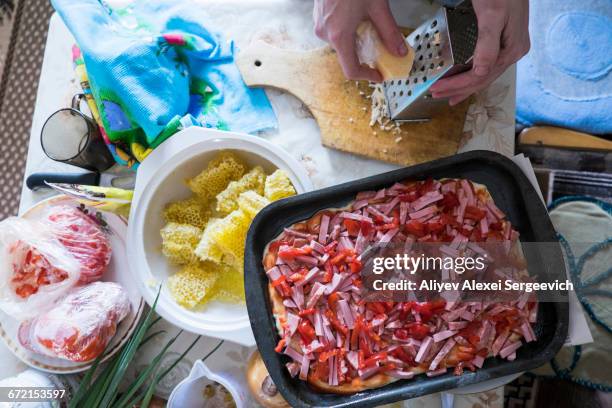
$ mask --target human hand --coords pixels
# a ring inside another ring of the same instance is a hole
[[[430,89],[434,98],[449,98],[449,105],[455,105],[466,99],[472,94],[487,87],[511,65],[516,62],[529,51],[530,45],[528,28],[529,14],[529,7],[528,0],[472,0],[473,5],[478,21],[478,35],[472,70],[437,81]]]
[[[362,79],[377,82],[383,81],[381,74],[376,70],[360,64],[356,51],[356,31],[359,24],[366,19],[371,20],[384,44],[391,53],[398,56],[405,56],[408,51],[405,41],[391,13],[388,0],[315,0],[313,14],[315,26],[315,34],[320,38],[328,42],[336,51],[345,76],[350,79]]]

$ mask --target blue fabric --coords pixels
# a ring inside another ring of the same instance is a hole
[[[100,111],[101,121],[111,142],[138,143],[145,148],[154,147],[181,127],[179,124],[189,123],[247,133],[277,127],[276,117],[263,90],[246,88],[234,61],[234,45],[217,34],[205,11],[189,2],[162,0],[138,0],[127,7],[119,9],[110,8],[98,0],[52,0],[53,5],[74,36],[82,52],[93,95]]]
[[[612,133],[612,0],[531,0],[530,23],[531,51],[518,63],[517,80],[517,120],[525,125],[550,124],[596,134]]]

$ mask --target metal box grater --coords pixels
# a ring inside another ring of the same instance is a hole
[[[422,121],[427,121],[439,111],[446,107],[448,102],[444,99],[433,99],[428,89],[439,79],[469,69],[471,64],[478,34],[477,22],[471,1],[465,1],[455,8],[441,7],[433,17],[424,23],[406,38],[415,51],[415,59],[410,75],[407,79],[385,81],[383,85],[391,119],[399,122]]]

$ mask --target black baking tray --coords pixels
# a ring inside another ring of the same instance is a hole
[[[262,265],[262,258],[265,246],[282,232],[284,228],[308,218],[323,209],[344,206],[354,199],[357,192],[387,187],[398,181],[409,179],[442,178],[465,178],[486,186],[498,207],[505,212],[515,228],[520,232],[521,240],[528,242],[553,242],[553,254],[530,251],[526,256],[529,270],[535,269],[566,280],[565,265],[555,231],[540,197],[520,168],[505,156],[489,151],[473,151],[307,193],[276,202],[263,209],[253,221],[247,236],[245,255],[245,280],[247,308],[253,332],[263,360],[274,382],[283,396],[292,407],[319,406],[323,407],[374,406],[473,384],[535,368],[553,358],[565,341],[568,327],[568,302],[539,303],[538,318],[534,328],[538,340],[523,345],[518,351],[515,361],[508,361],[497,358],[488,358],[482,369],[455,377],[450,369],[447,374],[430,378],[422,374],[410,380],[400,380],[386,386],[349,395],[325,394],[315,391],[303,381],[290,377],[285,366],[289,358],[273,351],[279,339],[271,310],[268,291],[268,280]]]

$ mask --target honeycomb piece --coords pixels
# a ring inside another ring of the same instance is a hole
[[[251,170],[238,180],[230,182],[226,189],[224,190],[216,196],[217,200],[216,210],[223,214],[228,214],[237,209],[238,205],[237,201],[240,194],[246,191],[253,191],[259,194],[263,194],[266,175],[262,167],[258,166]]]
[[[224,261],[236,267],[240,267],[243,264],[245,244],[247,232],[250,225],[250,218],[241,210],[239,209],[234,211],[220,221],[211,231],[210,235],[212,239],[223,252],[225,256]]]
[[[196,260],[194,251],[200,240],[202,233],[200,228],[186,224],[171,223],[166,224],[160,232],[162,239],[162,252],[172,264],[182,265],[190,263]]]
[[[216,243],[211,233],[220,227],[219,226],[222,220],[217,218],[212,218],[203,232],[195,250],[195,254],[201,261],[210,261],[218,263],[222,263],[223,252]]]
[[[217,300],[230,303],[243,303],[245,300],[245,295],[244,280],[242,271],[234,268],[226,268],[220,275],[215,286],[215,290],[214,299]]]
[[[286,173],[282,170],[278,169],[271,175],[267,177],[265,184],[264,195],[268,200],[273,201],[279,200],[297,194],[289,178]]]
[[[204,200],[208,200],[213,198],[227,187],[230,181],[239,179],[246,172],[246,167],[238,157],[230,152],[223,152],[209,163],[206,169],[193,178],[187,181],[189,188],[199,197]]]
[[[188,224],[199,228],[204,229],[211,215],[210,207],[207,204],[196,198],[192,197],[192,198],[171,203],[167,205],[163,212],[164,219],[168,223]]]
[[[237,202],[238,202],[238,207],[248,215],[250,219],[254,219],[255,215],[271,202],[261,195],[253,191],[247,191],[239,195]]]
[[[215,292],[214,287],[219,276],[219,272],[214,264],[210,263],[195,262],[186,266],[177,273],[168,278],[167,285],[169,290],[176,302],[185,307],[192,308],[209,300],[214,296]]]

